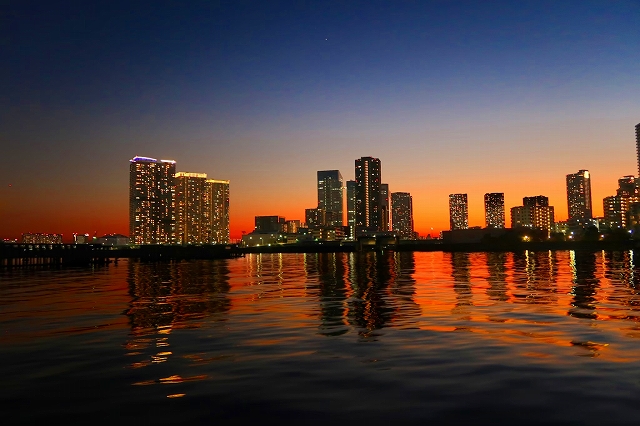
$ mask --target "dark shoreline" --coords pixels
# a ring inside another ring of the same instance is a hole
[[[113,248],[100,245],[80,245],[76,246],[67,244],[53,245],[0,244],[0,267],[41,266],[77,266],[97,264],[107,264],[124,258],[137,259],[141,261],[172,261],[205,259],[224,259],[241,257],[246,254],[311,253],[387,252],[391,251],[404,252],[509,252],[570,250],[587,251],[623,251],[640,249],[640,240],[612,241],[555,241],[533,242],[493,242],[447,244],[437,240],[415,241],[405,240],[383,245],[361,245],[355,242],[340,242],[336,241],[264,246],[260,247],[240,247],[236,245],[200,245],[190,246],[168,245],[146,245],[134,248],[128,247]]]

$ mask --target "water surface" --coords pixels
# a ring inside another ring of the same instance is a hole
[[[404,424],[437,421],[443,424],[637,424],[640,413],[640,270],[632,252],[550,251],[514,253],[419,253],[253,254],[241,259],[168,263],[142,263],[131,261],[96,269],[17,269],[0,271],[0,403],[11,424],[39,422],[153,424],[339,423]]]

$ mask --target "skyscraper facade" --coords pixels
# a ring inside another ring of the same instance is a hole
[[[523,206],[520,206],[511,208],[511,228],[523,227],[544,230],[550,233],[555,223],[555,215],[553,206],[549,206],[548,197],[541,195],[523,198]]]
[[[205,213],[207,226],[206,237],[206,242],[210,244],[226,244],[230,242],[230,237],[229,202],[230,198],[229,193],[229,180],[223,180],[207,179],[205,183]]]
[[[378,231],[382,230],[380,212],[381,163],[379,159],[370,157],[363,157],[355,161],[356,201],[356,228],[365,229],[371,231]]]
[[[449,197],[450,225],[450,230],[468,229],[468,205],[467,194],[450,194]]]
[[[172,160],[158,160],[151,158],[137,156],[130,160],[129,216],[130,224],[130,241],[134,244],[169,244],[175,242],[176,221],[175,210],[175,175],[176,163]]]
[[[390,208],[390,199],[389,184],[380,184],[380,213],[381,223],[380,221],[381,230],[386,231],[390,231],[390,221],[391,217]]]
[[[391,193],[392,219],[392,223],[393,231],[397,233],[402,238],[410,239],[414,238],[413,214],[412,203],[412,198],[410,193],[402,192]]]
[[[588,170],[580,170],[574,174],[568,174],[566,177],[568,206],[568,216],[569,220],[573,220],[592,219],[592,203],[590,179],[590,175]]]
[[[626,219],[625,214],[627,209],[623,205],[623,198],[620,195],[616,195],[603,198],[603,208],[605,223],[611,229],[623,228],[626,224]]]
[[[525,207],[529,207],[529,208],[538,206],[541,207],[547,207],[549,206],[549,202],[548,197],[541,195],[536,196],[524,197],[523,198],[523,206]]]
[[[284,217],[276,216],[255,216],[255,232],[262,233],[274,233],[283,232],[284,229],[285,219]]]
[[[209,223],[209,213],[205,201],[206,197],[206,193],[205,189],[206,185],[207,175],[203,173],[176,172],[175,176],[176,184],[175,198],[176,196],[176,242],[180,244],[197,244],[204,243],[208,239]]]
[[[485,215],[485,226],[488,228],[494,228],[503,229],[505,226],[505,216],[504,193],[487,193],[484,195]]]
[[[356,182],[352,180],[346,181],[346,193],[347,215],[347,225],[349,226],[350,236],[352,239],[355,235],[356,213]]]
[[[324,221],[323,226],[332,227],[339,227],[343,226],[343,180],[342,176],[338,170],[317,171],[318,208],[324,210]]]
[[[636,142],[637,153],[638,173],[639,178],[640,176],[640,123],[639,123],[635,126]]]

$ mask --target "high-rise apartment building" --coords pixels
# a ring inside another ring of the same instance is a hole
[[[323,209],[315,208],[310,209],[305,209],[305,221],[307,228],[312,229],[318,229],[322,227],[325,222],[325,217]]]
[[[638,175],[640,178],[640,123],[639,123],[635,126],[636,140],[637,155],[638,171]]]
[[[511,208],[511,228],[525,227],[545,230],[550,232],[554,226],[555,222],[555,214],[554,207],[548,205],[548,197],[540,195],[539,196],[527,197],[523,197],[523,206],[519,206]]]
[[[524,197],[523,198],[523,206],[526,207],[537,207],[535,206],[543,207],[547,207],[549,206],[549,202],[548,197],[541,195],[536,196]]]
[[[324,210],[324,221],[322,225],[328,227],[343,227],[343,181],[342,176],[338,170],[317,171],[317,174],[318,208]]]
[[[412,198],[410,193],[402,192],[391,193],[392,223],[393,231],[397,233],[402,238],[410,239],[414,238],[414,228],[413,219]]]
[[[175,176],[176,162],[172,160],[157,160],[153,158],[137,156],[130,160],[129,216],[130,222],[130,241],[134,244],[169,244],[175,242],[176,221],[175,210]]]
[[[632,204],[640,202],[640,195],[638,185],[638,179],[634,176],[624,176],[618,179],[618,188],[615,196],[605,197],[603,201],[604,217],[607,224],[610,228],[626,228],[627,224],[628,212]]]
[[[207,179],[205,183],[205,212],[207,224],[207,228],[205,241],[210,244],[226,244],[230,242],[230,236],[229,203],[230,198],[229,194],[229,180],[225,180]]]
[[[386,231],[390,231],[390,221],[391,217],[390,208],[390,199],[389,184],[380,184],[380,213],[381,223],[380,221],[381,230]]]
[[[505,226],[505,216],[504,193],[487,193],[484,195],[485,215],[485,226],[488,228],[494,228],[503,229]]]
[[[283,232],[284,229],[285,219],[284,217],[276,216],[255,216],[255,228],[254,232],[261,233],[274,233]]]
[[[590,179],[589,171],[585,170],[580,170],[574,174],[568,174],[566,177],[568,206],[568,216],[569,220],[575,220],[592,219],[592,203]]]
[[[206,203],[206,185],[207,175],[203,173],[176,172],[175,176],[176,186],[175,194],[176,208],[176,242],[180,244],[200,244],[206,242],[208,236],[209,214]]]
[[[352,239],[355,235],[356,213],[356,182],[352,180],[346,181],[346,193],[347,215],[347,225],[349,226],[350,236]]]
[[[356,201],[356,228],[360,228],[372,231],[378,231],[382,230],[380,212],[381,163],[379,159],[370,157],[363,157],[355,161]]]
[[[450,230],[468,229],[468,205],[467,194],[450,194],[449,197],[450,226]]]
[[[610,229],[623,228],[626,224],[626,216],[625,214],[627,209],[623,207],[623,198],[619,195],[616,195],[603,198],[603,208],[605,223]]]

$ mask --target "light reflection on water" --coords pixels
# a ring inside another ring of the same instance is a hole
[[[375,423],[433,420],[444,422],[548,424],[634,424],[639,411],[640,368],[640,275],[632,252],[549,251],[514,253],[463,253],[253,254],[241,259],[154,264],[127,262],[97,270],[7,270],[0,272],[0,372],[6,385],[0,392],[2,405],[21,413],[24,422],[63,420],[68,423],[90,415],[114,422],[174,423],[212,419],[242,423],[275,419],[281,422],[369,421]]]

